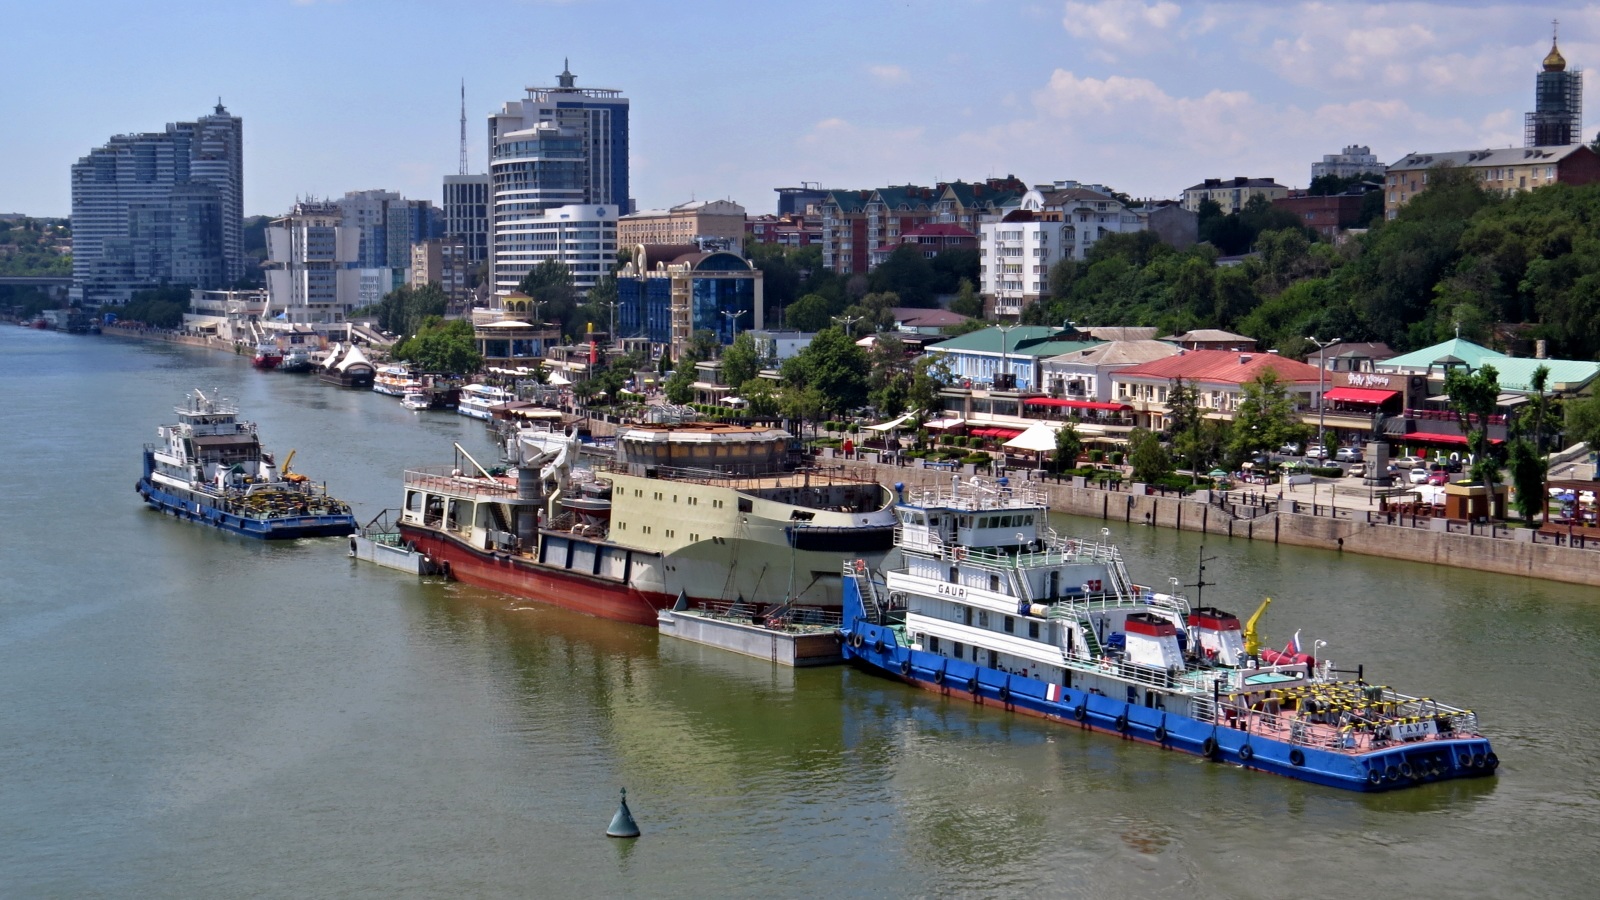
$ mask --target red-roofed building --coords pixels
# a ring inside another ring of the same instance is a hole
[[[1319,371],[1315,367],[1270,353],[1250,353],[1213,350],[1190,350],[1177,355],[1121,369],[1111,374],[1115,400],[1133,406],[1138,425],[1159,431],[1166,427],[1167,398],[1178,379],[1192,383],[1198,389],[1201,409],[1206,417],[1231,420],[1238,406],[1244,384],[1256,380],[1264,370],[1272,370],[1303,412],[1313,409],[1319,386]]]
[[[871,264],[874,268],[884,263],[901,244],[914,244],[921,250],[924,257],[930,260],[946,249],[966,248],[975,249],[979,243],[977,235],[958,225],[942,223],[928,223],[903,232],[897,237],[872,251]]]

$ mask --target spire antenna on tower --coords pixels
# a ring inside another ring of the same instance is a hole
[[[468,175],[468,158],[464,78],[461,83],[460,141],[459,158],[459,175]]]

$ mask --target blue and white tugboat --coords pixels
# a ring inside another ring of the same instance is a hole
[[[1499,762],[1472,712],[1367,682],[1362,669],[1347,672],[1301,652],[1262,650],[1254,628],[1260,609],[1243,630],[1236,615],[1132,583],[1117,550],[1108,543],[1065,539],[1050,529],[1044,492],[1001,478],[909,493],[897,484],[897,538],[904,566],[875,575],[861,560],[845,563],[842,636],[845,659],[920,687],[1204,757],[1338,788],[1373,792],[1494,772]]]
[[[143,471],[135,489],[151,508],[248,537],[271,539],[349,535],[359,530],[348,505],[327,495],[325,489],[290,469],[293,450],[280,470],[271,455],[263,452],[254,422],[240,421],[236,406],[195,389],[177,409],[178,423],[158,427],[160,442],[144,446]]]

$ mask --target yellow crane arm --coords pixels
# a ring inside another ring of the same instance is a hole
[[[1256,628],[1257,623],[1273,601],[1268,596],[1249,618],[1246,623],[1243,630],[1244,649],[1247,656],[1255,657],[1259,655],[1261,641],[1261,637]]]
[[[290,474],[292,461],[298,449],[291,449],[280,469],[282,475]]]

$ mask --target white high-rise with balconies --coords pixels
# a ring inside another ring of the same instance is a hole
[[[619,90],[577,87],[569,66],[558,78],[557,87],[528,87],[526,98],[507,102],[499,113],[489,116],[490,217],[493,290],[502,295],[516,289],[523,276],[540,260],[550,258],[550,248],[529,243],[533,234],[567,233],[558,214],[553,220],[546,215],[562,207],[584,210],[579,218],[596,225],[575,230],[606,232],[603,222],[610,220],[611,240],[600,239],[594,251],[598,259],[569,262],[581,290],[610,268],[615,261],[615,216],[630,211],[628,166],[629,102]],[[573,258],[564,247],[556,256]]]
[[[1146,230],[1149,222],[1145,216],[1130,210],[1103,185],[1084,185],[1068,180],[1029,189],[1014,208],[1007,211],[996,221],[979,225],[981,295],[992,302],[994,315],[1015,317],[1026,307],[1049,294],[1051,268],[1061,260],[1084,260],[1092,246],[1106,235]]]

